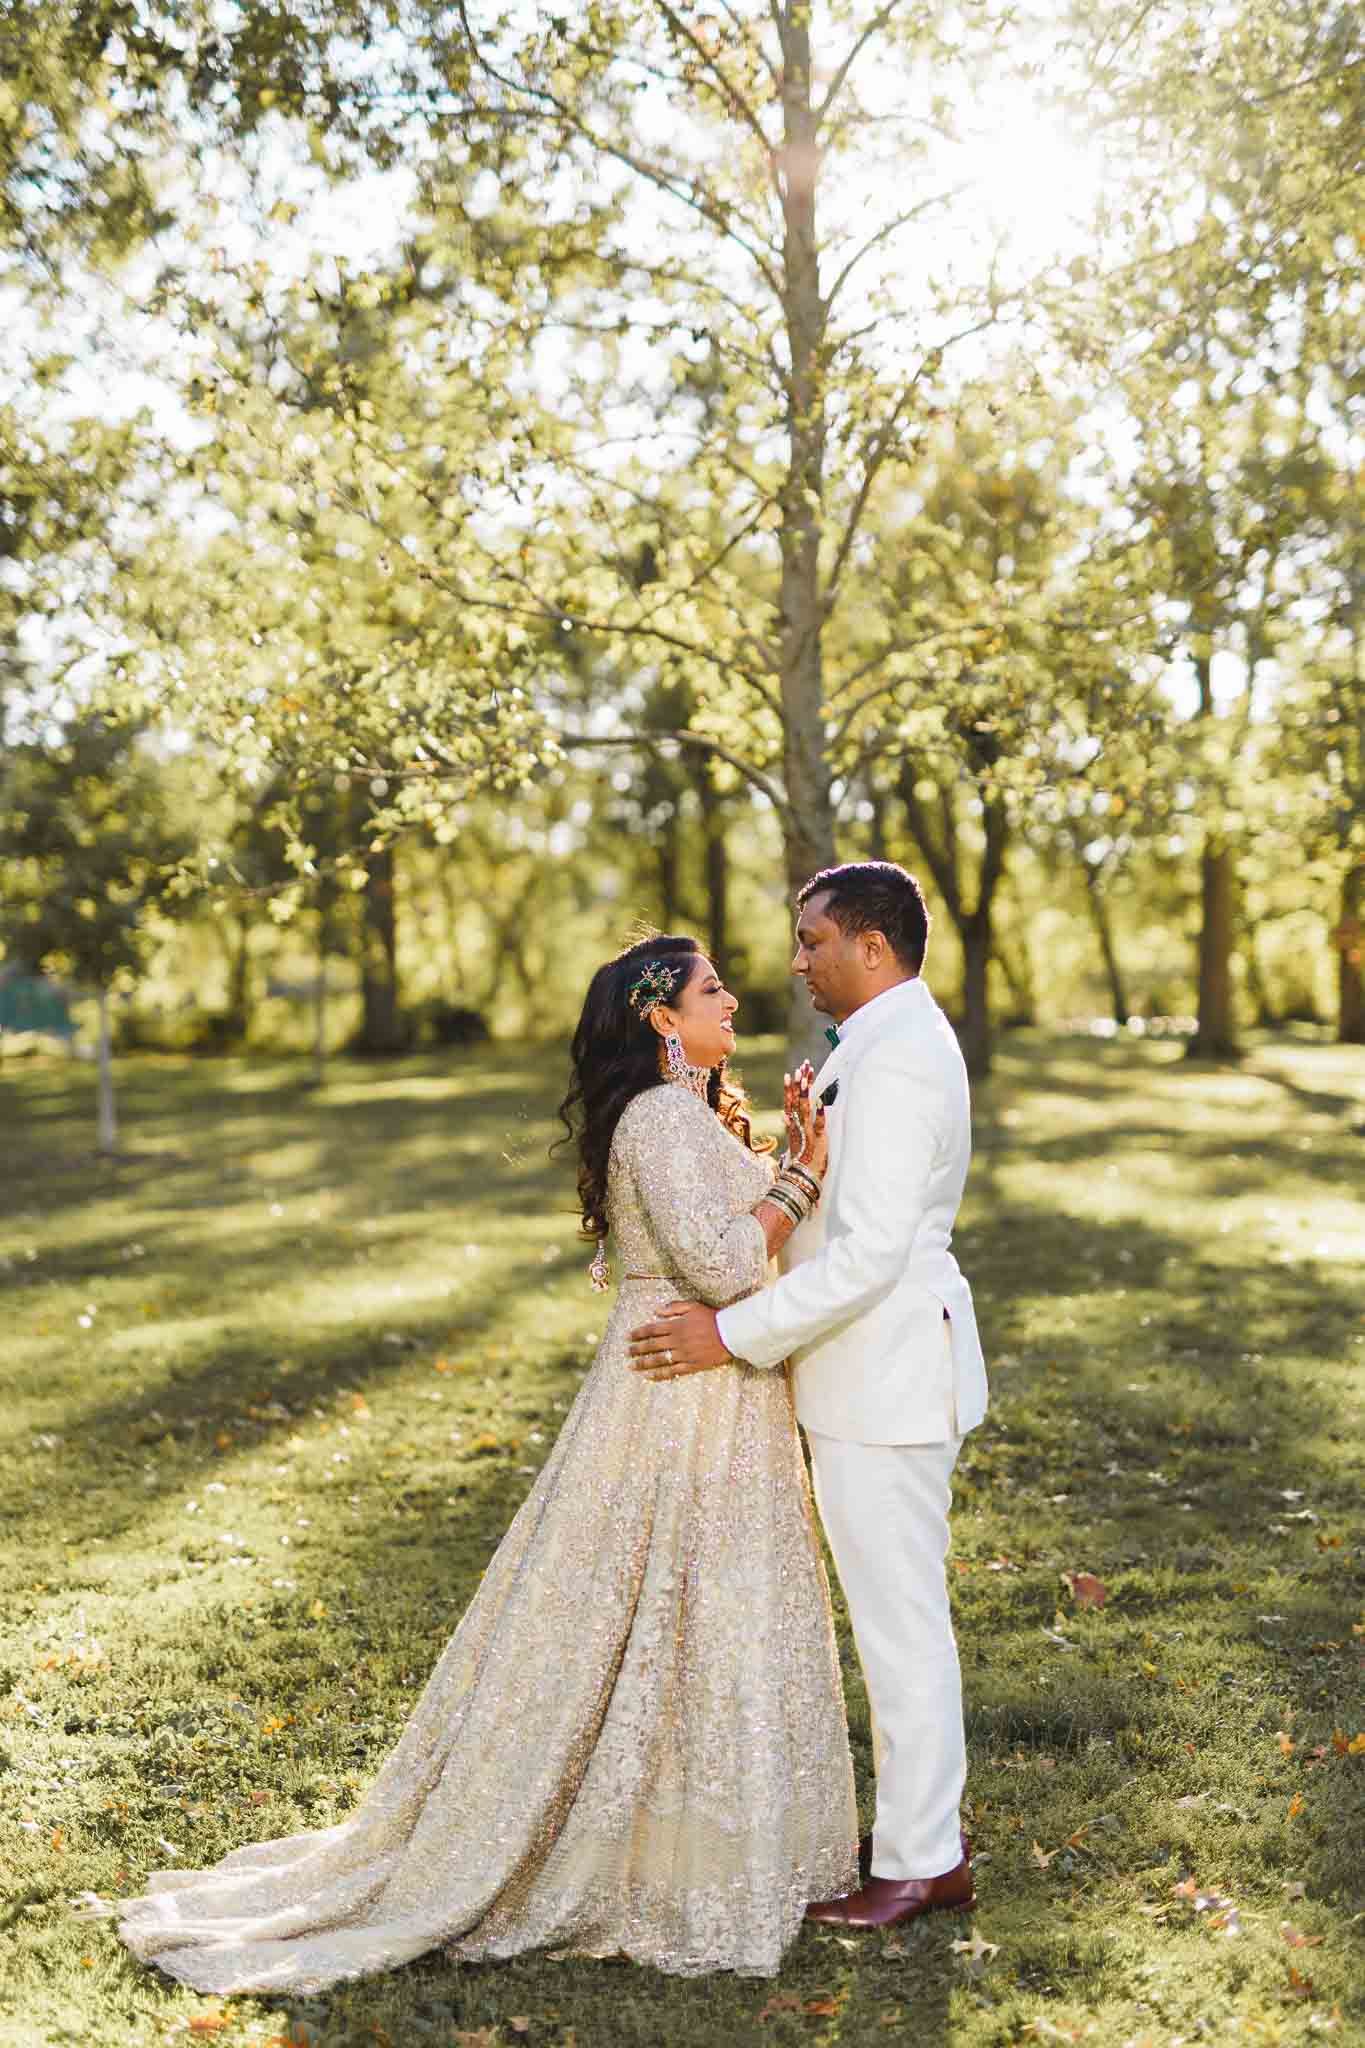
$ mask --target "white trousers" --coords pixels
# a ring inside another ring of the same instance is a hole
[[[864,1675],[872,1717],[876,1790],[872,1874],[889,1879],[930,1878],[953,1869],[961,1858],[959,1810],[966,1770],[960,1670],[947,1593],[945,1564],[949,1546],[950,1481],[962,1438],[934,1444],[866,1445],[809,1432],[816,1499],[845,1597]]]

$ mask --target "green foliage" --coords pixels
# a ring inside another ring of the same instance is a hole
[[[0,792],[0,929],[7,953],[34,969],[49,969],[86,989],[104,991],[132,984],[168,912],[166,872],[184,856],[190,842],[189,830],[172,816],[163,777],[143,750],[138,730],[95,716],[76,718],[44,739],[22,742],[7,752]]]

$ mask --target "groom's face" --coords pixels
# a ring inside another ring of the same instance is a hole
[[[817,893],[802,908],[796,930],[796,947],[791,971],[806,982],[814,1008],[840,1022],[864,1001],[856,937],[847,936],[828,913],[828,896]]]

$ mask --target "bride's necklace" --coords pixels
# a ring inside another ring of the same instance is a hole
[[[685,1087],[709,1105],[709,1086],[712,1069],[704,1067],[698,1067],[684,1062],[679,1070],[670,1070],[668,1077],[670,1081]]]

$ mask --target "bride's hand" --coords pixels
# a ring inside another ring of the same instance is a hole
[[[818,1179],[823,1179],[828,1163],[828,1145],[824,1107],[816,1105],[813,1095],[815,1074],[810,1062],[806,1060],[795,1074],[784,1074],[784,1115],[788,1139],[788,1157]]]

